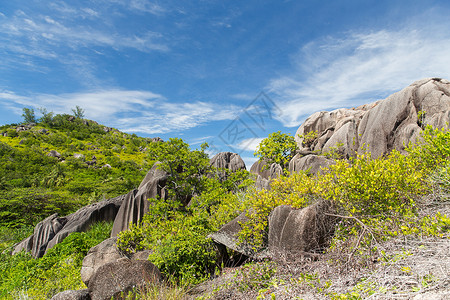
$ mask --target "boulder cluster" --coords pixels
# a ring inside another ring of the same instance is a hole
[[[429,125],[439,128],[447,126],[450,121],[450,82],[439,78],[430,78],[415,82],[406,88],[382,100],[354,108],[344,108],[331,111],[314,113],[298,128],[295,138],[299,149],[289,164],[289,172],[297,172],[303,169],[315,174],[321,172],[322,168],[334,163],[333,154],[346,159],[368,150],[375,159],[395,149],[402,152],[408,144],[419,138],[424,126]],[[147,174],[138,188],[124,195],[87,206],[68,216],[60,217],[56,214],[50,216],[36,225],[33,235],[24,240],[14,248],[13,254],[23,250],[30,252],[35,257],[41,257],[51,248],[73,232],[86,231],[92,223],[99,221],[114,221],[111,238],[92,248],[84,259],[81,276],[88,289],[79,291],[66,291],[58,294],[52,299],[109,299],[133,288],[142,288],[145,282],[160,282],[164,277],[156,267],[148,261],[148,252],[137,253],[130,258],[119,252],[116,245],[116,237],[119,232],[129,229],[130,224],[137,224],[151,208],[150,198],[167,198],[166,184],[169,175],[156,163]],[[235,265],[250,257],[257,258],[281,255],[307,256],[314,257],[324,248],[332,235],[337,221],[333,214],[332,204],[322,199],[300,210],[285,205],[276,207],[268,217],[269,229],[265,253],[256,253],[244,244],[238,242],[237,234],[242,230],[241,224],[247,219],[245,212],[209,236],[217,245],[224,265]],[[256,175],[256,188],[261,189],[270,189],[270,181],[284,173],[280,165],[259,161],[251,166],[250,172]],[[245,163],[238,154],[227,152],[216,154],[209,162],[212,166],[233,172],[246,169]],[[239,257],[229,258],[227,248],[239,253]],[[56,153],[49,153],[57,158]]]

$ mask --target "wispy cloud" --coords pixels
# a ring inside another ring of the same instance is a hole
[[[264,138],[265,137],[260,137],[262,138],[251,138],[242,140],[236,147],[237,148],[241,150],[255,152],[257,148],[261,142]]]
[[[178,132],[206,124],[213,121],[231,120],[236,117],[241,108],[235,106],[203,102],[199,101],[193,102],[180,102],[174,103],[169,101],[162,96],[149,91],[129,90],[104,90],[87,93],[77,93],[56,95],[42,94],[30,96],[22,96],[9,91],[0,92],[0,100],[4,106],[19,115],[23,107],[45,108],[56,113],[68,113],[77,105],[84,109],[87,118],[95,120],[106,125],[118,128],[123,131],[150,134],[160,134],[174,132]]]
[[[291,74],[271,80],[268,89],[277,96],[273,97],[281,100],[280,106],[284,112],[278,117],[284,125],[289,127],[298,126],[307,116],[316,111],[361,104],[383,97],[408,85],[417,80],[427,77],[450,77],[450,32],[442,29],[450,25],[448,20],[443,23],[441,19],[437,24],[428,24],[424,26],[413,24],[406,25],[397,30],[382,30],[370,32],[356,32],[348,33],[341,37],[330,37],[312,42],[304,46],[295,58],[295,68]]]
[[[144,52],[155,51],[167,51],[169,47],[156,41],[162,36],[159,33],[148,31],[140,36],[136,35],[122,35],[112,31],[100,30],[87,25],[81,25],[65,24],[48,16],[30,16],[22,11],[18,11],[10,18],[4,17],[4,21],[0,26],[0,32],[5,40],[9,37],[12,42],[12,46],[2,45],[12,50],[18,50],[25,54],[34,55],[45,58],[54,58],[54,53],[47,57],[43,57],[42,52],[47,52],[47,48],[58,47],[76,48],[96,46],[116,48],[116,49],[131,48]],[[18,45],[26,45],[25,48],[32,49],[25,53],[23,49],[17,49]],[[19,41],[15,40],[20,37]]]

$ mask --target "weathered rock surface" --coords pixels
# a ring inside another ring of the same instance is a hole
[[[282,167],[279,164],[273,163],[269,165],[266,161],[262,160],[258,160],[251,166],[250,173],[256,174],[257,178],[255,183],[255,187],[259,190],[264,189],[270,189],[270,182],[274,179],[282,175],[283,173]]]
[[[46,155],[50,157],[61,158],[61,154],[55,150],[52,150]]]
[[[90,300],[91,298],[88,289],[85,289],[81,290],[69,290],[61,292],[52,297],[51,300]]]
[[[167,196],[165,187],[168,175],[165,171],[159,169],[159,164],[157,162],[147,174],[137,190],[132,191],[128,193],[125,200],[120,208],[114,221],[111,237],[115,237],[122,231],[128,230],[130,224],[137,224],[149,210],[151,203],[147,199],[158,197],[165,199]]]
[[[246,168],[245,162],[242,159],[239,154],[234,153],[230,152],[223,152],[216,154],[210,161],[210,165],[216,168],[228,169],[232,171],[233,172],[240,170],[245,170]]]
[[[425,124],[429,124],[435,127],[440,128],[447,126],[450,120],[450,81],[437,78],[430,78],[415,82],[409,86],[383,100],[349,109],[339,109],[329,112],[317,112],[310,116],[297,130],[295,138],[301,151],[313,151],[326,152],[336,148],[342,151],[343,156],[348,158],[366,150],[370,152],[375,159],[395,149],[402,152],[407,144],[416,140]],[[313,131],[317,133],[315,138],[307,139],[301,137]]]
[[[59,218],[56,214],[52,215],[36,225],[33,235],[29,237],[17,245],[15,247],[13,253],[17,253],[23,250],[30,251],[30,247],[34,257],[40,257],[44,255],[46,251],[62,241],[72,232],[83,232],[89,229],[89,228],[93,223],[101,221],[113,221],[121,205],[125,198],[125,194],[117,197],[86,206],[71,214],[63,218]]]
[[[116,299],[122,292],[125,294],[130,291],[142,289],[147,284],[160,282],[163,278],[158,268],[148,261],[138,260],[130,260],[126,258],[119,259],[120,260],[106,264],[100,267],[90,279],[88,287],[90,296],[92,300],[108,300],[112,298]]]
[[[251,167],[250,172],[254,174],[259,175],[263,178],[266,179],[272,179],[282,175],[283,171],[281,166],[275,163],[268,165],[267,161],[261,160],[257,160]]]
[[[33,242],[34,235],[31,235],[16,245],[11,253],[13,255],[17,254],[21,251],[30,252],[32,252]]]
[[[252,248],[242,243],[239,243],[238,237],[238,233],[242,230],[240,223],[245,223],[248,219],[245,212],[243,212],[237,217],[228,223],[223,226],[217,232],[213,233],[208,236],[215,242],[235,251],[250,257],[253,253],[254,255]]]
[[[59,218],[57,212],[37,224],[35,227],[33,234],[32,255],[34,257],[39,257],[43,256],[47,248],[48,244],[60,231],[63,227],[67,221],[67,218]]]
[[[307,155],[303,156],[297,153],[291,160],[289,164],[289,172],[309,171],[312,174],[316,174],[320,173],[322,168],[325,168],[335,163],[335,160],[329,159],[324,156],[320,156],[312,154]]]
[[[324,214],[330,211],[330,204],[325,201],[321,201],[301,209],[295,209],[286,205],[276,207],[269,217],[269,224],[268,247],[271,253],[299,254],[318,251],[324,247],[333,233],[336,223],[336,218]]]
[[[98,268],[103,265],[112,262],[114,262],[123,257],[116,245],[117,238],[110,238],[105,240],[99,244],[91,248],[88,252],[83,261],[80,273],[82,280],[88,287],[89,281]]]

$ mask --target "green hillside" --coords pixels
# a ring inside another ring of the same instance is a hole
[[[163,169],[169,173],[167,199],[149,199],[152,208],[141,223],[120,234],[117,244],[121,251],[128,254],[145,249],[151,250],[150,260],[169,278],[170,285],[158,287],[153,299],[172,299],[169,295],[175,292],[174,299],[183,299],[189,289],[220,274],[225,270],[215,245],[208,236],[243,212],[247,218],[239,234],[239,241],[255,251],[263,250],[267,241],[269,212],[281,204],[300,209],[318,201],[327,201],[333,208],[333,216],[339,219],[335,226],[335,233],[325,249],[320,249],[319,268],[304,269],[304,262],[254,262],[235,269],[232,279],[213,287],[205,297],[221,299],[222,295],[232,294],[245,299],[273,297],[271,292],[307,290],[320,298],[339,299],[362,299],[376,293],[406,293],[419,290],[430,284],[443,285],[438,273],[426,277],[405,264],[399,271],[417,279],[419,283],[410,288],[370,282],[363,276],[351,286],[335,284],[334,274],[350,274],[351,270],[358,270],[365,275],[380,266],[397,264],[413,254],[407,253],[400,257],[385,246],[392,241],[401,246],[409,241],[445,244],[450,234],[450,219],[447,214],[450,191],[450,131],[426,127],[419,142],[408,147],[405,155],[395,151],[374,160],[369,153],[360,154],[349,160],[341,159],[318,175],[301,172],[280,176],[271,183],[271,190],[256,190],[247,170],[234,173],[212,168],[204,149],[193,150],[179,138],[164,142],[123,133],[88,120],[68,115],[56,115],[34,124],[0,126],[0,215],[0,298],[11,299],[23,298],[47,299],[60,291],[86,288],[80,277],[82,259],[90,248],[109,236],[112,224],[96,223],[88,232],[72,234],[41,258],[35,259],[28,254],[9,255],[13,245],[30,234],[33,225],[54,212],[65,215],[87,204],[126,193],[137,186],[155,161],[160,161]],[[262,142],[260,146],[286,147],[285,143],[272,143],[278,132]],[[230,257],[239,257],[238,253],[228,250]],[[280,148],[267,153],[285,153]]]
[[[70,115],[56,115],[46,122],[18,125],[7,125],[0,127],[0,211],[0,224],[12,226],[32,225],[53,212],[58,212],[62,215],[69,213],[84,205],[123,194],[138,186],[140,182],[154,162],[155,157],[152,150],[155,143],[150,139],[124,133],[89,120],[74,117]],[[49,157],[51,151],[56,151],[60,157]]]

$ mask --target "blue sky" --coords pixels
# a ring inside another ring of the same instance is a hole
[[[304,119],[315,111],[355,106],[381,99],[421,78],[430,77],[450,78],[450,3],[446,1],[383,1],[338,1],[164,1],[130,0],[50,1],[17,0],[0,2],[0,124],[21,122],[22,107],[45,108],[56,113],[69,113],[77,104],[85,109],[86,117],[111,127],[142,136],[180,137],[195,147],[205,140],[212,145],[211,152],[233,150],[242,154],[248,164],[254,161],[252,155],[255,145],[270,133],[279,130],[293,134]]]

